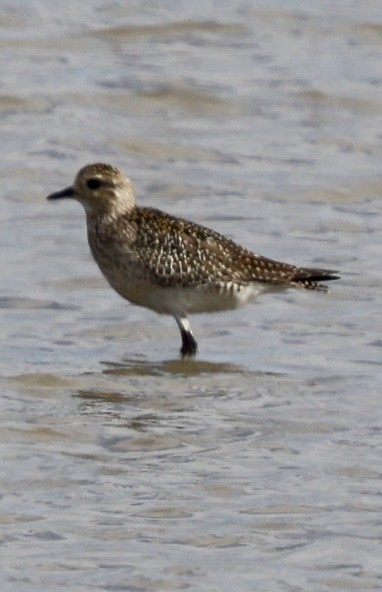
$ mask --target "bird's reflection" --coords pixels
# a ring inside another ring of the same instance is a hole
[[[177,358],[160,361],[155,361],[131,358],[123,360],[120,362],[102,362],[105,367],[102,373],[107,375],[128,376],[160,376],[169,375],[192,376],[197,376],[205,374],[238,374],[242,373],[246,370],[239,365],[223,362],[214,362],[206,360],[186,359],[188,358],[181,359]]]

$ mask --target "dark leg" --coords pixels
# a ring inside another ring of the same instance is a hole
[[[186,357],[195,355],[197,350],[197,343],[195,338],[193,334],[189,323],[187,317],[175,317],[178,325],[180,329],[182,340],[182,346],[180,350],[182,357]]]
[[[197,350],[197,343],[192,333],[181,330],[182,342],[182,346],[180,351],[183,357],[186,357],[195,355]]]

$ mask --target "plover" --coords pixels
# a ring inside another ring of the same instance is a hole
[[[181,354],[186,357],[197,352],[197,342],[191,329],[187,315],[193,313],[224,311],[238,308],[265,292],[296,288],[310,289],[324,292],[329,289],[320,282],[338,279],[336,272],[325,269],[300,267],[270,259],[254,253],[221,234],[203,226],[149,207],[137,207],[132,182],[119,169],[107,164],[98,163],[85,166],[78,172],[73,185],[48,196],[48,200],[72,198],[80,202],[86,211],[88,241],[93,256],[110,285],[123,297],[134,304],[146,307],[158,313],[172,315],[178,324],[182,339]]]

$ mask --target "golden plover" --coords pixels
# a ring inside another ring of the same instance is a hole
[[[131,181],[118,169],[108,164],[97,163],[85,166],[78,172],[73,185],[48,196],[49,201],[64,198],[74,198],[82,204],[86,212],[88,240],[93,256],[110,285],[124,298],[135,304],[149,308],[160,314],[168,314],[174,316],[181,332],[182,342],[181,352],[183,356],[196,354],[197,344],[187,317],[189,313],[214,312],[238,308],[264,292],[295,288],[327,291],[327,287],[319,282],[338,279],[333,270],[299,267],[267,258],[251,252],[219,233],[197,224],[168,214],[153,208],[137,206]]]

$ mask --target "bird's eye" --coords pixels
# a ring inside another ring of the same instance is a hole
[[[89,189],[94,190],[98,189],[101,185],[101,183],[100,179],[96,178],[92,178],[88,179],[86,184]]]

